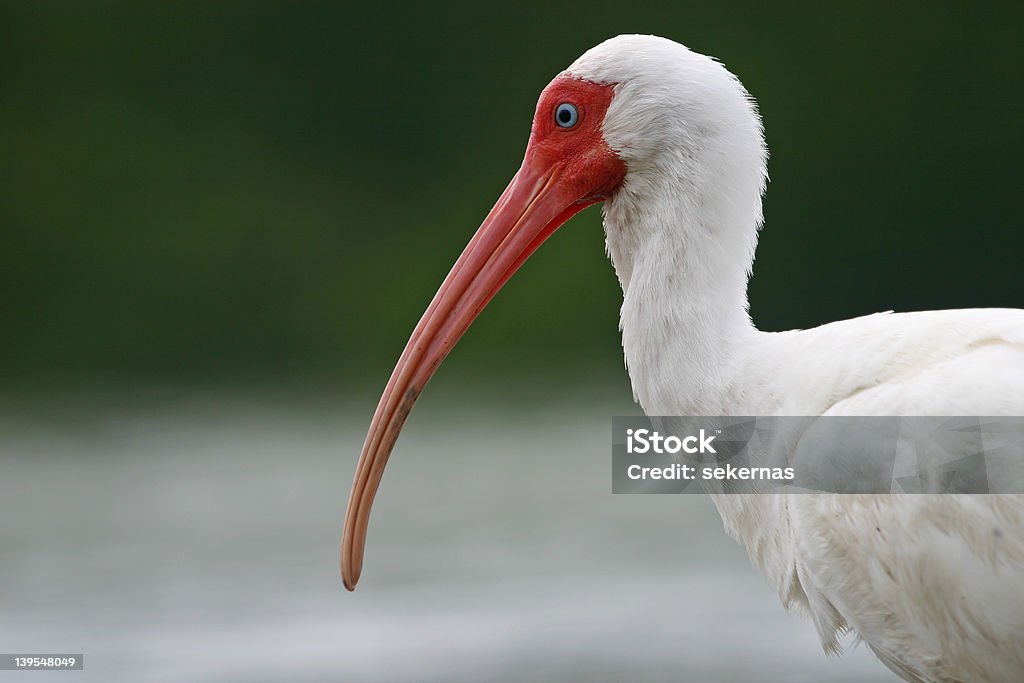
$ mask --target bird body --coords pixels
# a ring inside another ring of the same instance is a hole
[[[452,271],[418,325],[381,400],[360,459],[346,521],[342,567],[348,588],[358,579],[370,503],[398,431],[427,379],[486,303],[551,232],[584,206],[603,200],[607,249],[624,292],[620,321],[624,353],[636,399],[648,415],[983,415],[1024,415],[1024,310],[986,309],[876,314],[802,330],[772,333],[757,331],[748,316],[746,290],[761,222],[767,155],[756,105],[736,78],[717,62],[669,40],[648,36],[619,36],[588,51],[549,85],[541,96],[524,164]],[[1024,681],[1024,496],[776,494],[712,496],[727,530],[742,543],[786,605],[809,613],[828,652],[839,651],[838,636],[851,629],[895,672],[910,682]]]
[[[787,607],[809,614],[827,652],[839,652],[839,637],[851,629],[891,668],[909,681],[1017,681],[1024,671],[1024,496],[779,494],[773,495],[711,495],[728,532],[741,543]],[[698,402],[681,403],[670,387],[687,385],[673,374],[633,375],[641,387],[641,403],[648,414],[825,415],[1014,415],[1024,396],[1024,311],[983,309],[900,314],[878,314],[801,331],[751,334],[730,360],[723,358],[718,370],[722,382],[712,403],[705,394]]]

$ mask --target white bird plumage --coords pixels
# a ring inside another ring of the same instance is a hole
[[[353,590],[361,572],[370,511],[385,466],[405,420],[430,377],[481,310],[547,236],[583,207],[603,200],[607,249],[624,292],[620,320],[625,357],[636,398],[648,415],[773,415],[1024,416],[1024,310],[988,309],[871,315],[802,331],[758,332],[748,316],[746,290],[761,222],[767,153],[756,105],[735,76],[716,61],[669,40],[648,36],[619,36],[586,52],[542,92],[523,164],[463,252],[412,333],[371,421],[353,482],[342,541],[341,568],[344,585]],[[776,494],[712,496],[727,529],[745,548],[788,607],[808,612],[827,652],[838,652],[840,635],[852,629],[896,674],[916,683],[1024,682],[1024,495],[985,496]]]
[[[623,347],[636,399],[650,415],[1024,415],[1024,311],[1011,308],[876,314],[806,330],[771,333],[757,331],[747,313],[746,288],[762,218],[761,197],[765,188],[767,152],[756,106],[739,81],[718,62],[671,41],[650,36],[618,36],[583,54],[565,73],[596,83],[618,84],[603,126],[604,138],[629,167],[622,187],[603,205],[607,248],[623,290],[621,321]],[[910,682],[1024,681],[1024,496],[851,496],[845,495],[714,496],[726,529],[743,544],[787,606],[808,612],[827,651],[838,651],[838,636],[851,629],[895,672]]]

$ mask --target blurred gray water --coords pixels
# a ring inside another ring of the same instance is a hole
[[[426,399],[411,420],[386,473],[371,525],[364,574],[356,593],[344,592],[337,573],[339,534],[348,489],[372,405],[325,400],[304,402],[198,397],[139,404],[8,411],[0,423],[0,652],[72,652],[85,654],[84,672],[0,672],[0,680],[57,681],[654,681],[889,681],[893,678],[860,647],[834,662],[823,655],[810,622],[786,613],[739,546],[726,537],[706,496],[613,496],[610,492],[610,418],[622,405],[547,405],[496,418],[505,409],[473,394],[464,406]]]

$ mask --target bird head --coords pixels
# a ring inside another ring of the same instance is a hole
[[[448,353],[495,294],[533,252],[568,219],[586,207],[602,201],[618,202],[627,211],[655,189],[693,193],[695,184],[707,182],[706,168],[741,167],[745,159],[730,161],[731,148],[719,139],[730,134],[749,137],[763,176],[763,147],[758,116],[738,81],[718,63],[669,40],[648,36],[619,36],[591,49],[551,82],[540,95],[522,165],[466,247],[415,328],[395,368],[374,415],[358,463],[346,516],[342,545],[341,569],[345,587],[353,589],[360,575],[370,509],[385,466],[400,431],[419,394]]]

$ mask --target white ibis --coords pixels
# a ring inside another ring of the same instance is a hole
[[[369,511],[384,468],[400,430],[423,387],[469,325],[514,272],[549,235],[584,207],[603,201],[607,248],[623,291],[621,322],[623,347],[636,399],[650,415],[1024,415],[1024,310],[981,309],[869,315],[808,330],[768,333],[757,330],[748,317],[746,290],[762,215],[767,153],[755,104],[738,80],[719,63],[669,40],[648,36],[619,36],[590,49],[546,87],[540,96],[523,164],[465,249],[414,330],[377,407],[358,464],[345,521],[341,565],[345,587],[353,590],[361,571]],[[843,496],[832,494],[714,496],[726,529],[743,544],[788,607],[810,614],[827,652],[838,651],[837,637],[851,629],[896,673],[909,681],[1024,681],[1024,496]]]

